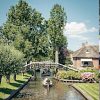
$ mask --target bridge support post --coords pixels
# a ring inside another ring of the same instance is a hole
[[[34,78],[35,81],[37,79],[36,72],[36,64],[34,67],[34,76],[35,80]]]
[[[56,46],[55,57],[55,62],[57,65],[59,61],[57,60],[59,60],[58,55],[58,48]]]

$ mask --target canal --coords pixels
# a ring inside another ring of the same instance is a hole
[[[85,98],[78,92],[70,86],[69,87],[66,83],[58,82],[60,81],[53,80],[53,84],[55,84],[49,89],[48,89],[44,87],[43,88],[42,82],[42,78],[38,78],[36,81],[32,81],[32,80],[25,86],[15,98],[12,99],[15,100],[85,100]]]

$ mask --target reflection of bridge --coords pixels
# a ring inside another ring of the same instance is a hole
[[[67,68],[71,70],[78,71],[79,71],[79,70],[73,67],[70,67],[59,63],[47,62],[30,62],[30,63],[25,65],[25,67],[30,66],[37,67],[37,66],[41,68],[48,67],[63,68]]]

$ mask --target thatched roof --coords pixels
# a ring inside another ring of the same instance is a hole
[[[83,46],[78,50],[73,53],[73,57],[87,58],[99,58],[99,46],[95,45],[85,45]]]

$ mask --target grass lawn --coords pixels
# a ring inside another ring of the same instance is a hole
[[[13,75],[11,75],[11,79],[10,84],[6,83],[6,79],[4,76],[2,79],[2,83],[0,85],[0,100],[7,98],[11,93],[11,92],[15,90],[26,81],[28,80],[28,78],[32,75],[25,73],[24,77],[22,74],[17,75],[17,81],[14,81],[13,79]]]
[[[76,86],[74,87],[81,89],[83,91],[84,91],[94,99],[94,100],[98,100],[99,98],[99,84],[97,83],[78,83],[73,85]]]

